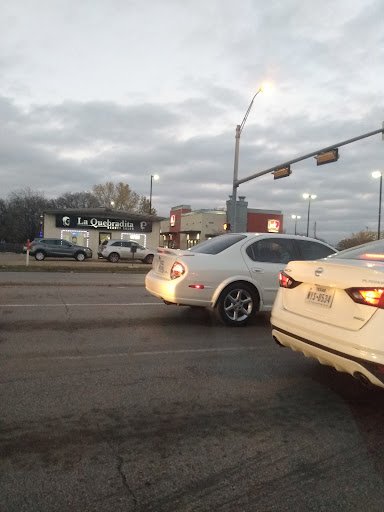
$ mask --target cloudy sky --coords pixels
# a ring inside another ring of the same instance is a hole
[[[160,215],[168,216],[171,207],[185,203],[195,209],[224,207],[232,189],[236,124],[240,124],[255,92],[267,82],[271,86],[256,97],[240,140],[239,179],[244,178],[299,156],[381,128],[384,117],[384,8],[382,0],[239,0],[17,0],[1,3],[0,42],[0,197],[5,199],[10,192],[28,186],[50,198],[91,189],[94,184],[110,181],[127,183],[140,195],[149,195],[151,173],[161,176],[154,184],[152,203]],[[291,214],[301,215],[297,231],[306,232],[308,202],[301,197],[304,192],[318,195],[311,203],[310,233],[326,240],[332,244],[361,230],[378,230],[379,180],[371,178],[372,171],[384,169],[384,142],[380,134],[340,148],[340,160],[329,165],[317,166],[314,157],[293,165],[291,177],[274,181],[270,173],[239,186],[238,195],[245,195],[250,208],[277,209],[283,211],[287,233],[295,230]]]

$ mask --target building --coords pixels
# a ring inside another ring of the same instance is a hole
[[[182,205],[176,206],[171,209],[169,219],[160,222],[160,245],[164,247],[173,248],[187,249],[203,241],[226,232],[224,228],[225,223],[230,228],[232,217],[232,199],[230,195],[230,199],[227,202],[227,211],[221,210],[202,210],[192,211],[190,205]],[[283,232],[283,215],[281,211],[276,210],[254,209],[249,209],[244,196],[240,196],[237,202],[237,231],[242,232]]]
[[[163,247],[181,249],[188,249],[201,242],[226,232],[224,225],[230,226],[232,218],[232,201],[231,196],[227,203],[227,211],[206,209],[193,211],[190,205],[179,205],[172,208],[168,219],[156,216],[122,211],[107,207],[87,209],[58,209],[45,211],[43,217],[42,235],[47,238],[59,238],[68,240],[78,245],[89,246],[96,255],[99,246],[104,240],[115,239],[134,240],[146,247],[152,248]],[[275,210],[249,209],[244,196],[240,196],[237,202],[237,232],[283,232],[283,215],[281,211]]]
[[[225,211],[217,210],[202,210],[192,211],[190,205],[180,205],[172,208],[170,212],[170,216],[168,220],[164,220],[160,222],[160,234],[161,246],[171,248],[176,248],[187,249],[205,240],[224,233],[223,225],[227,222],[227,215]]]
[[[145,247],[154,248],[160,246],[160,221],[165,218],[156,216],[123,211],[110,208],[93,208],[89,209],[57,209],[44,212],[43,219],[42,233],[45,238],[59,238],[68,240],[78,245],[90,247],[96,255],[98,247],[104,240],[115,239],[135,240]]]

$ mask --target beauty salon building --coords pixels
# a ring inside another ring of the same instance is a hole
[[[134,240],[145,247],[157,248],[160,244],[160,222],[164,218],[136,213],[126,212],[109,208],[94,208],[92,209],[69,209],[51,210],[44,212],[42,229],[44,238],[59,238],[70,241],[78,245],[90,247],[95,255],[98,249],[99,244],[106,240],[113,239]]]

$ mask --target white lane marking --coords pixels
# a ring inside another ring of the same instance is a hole
[[[132,354],[135,356],[160,355],[165,354],[184,354],[182,353],[216,352],[237,351],[254,350],[259,347],[220,347],[218,348],[212,348],[190,349],[169,350],[159,351],[135,352]]]
[[[0,307],[40,307],[38,308],[45,307],[82,307],[103,306],[101,307],[110,306],[136,306],[159,305],[166,305],[160,301],[155,303],[105,303],[107,304],[101,303],[94,303],[77,304],[73,303],[67,304],[69,303],[45,304],[0,304]]]
[[[257,350],[261,347],[227,347],[192,349],[187,349],[144,352],[129,352],[110,354],[80,355],[66,356],[50,356],[38,357],[35,359],[52,360],[69,360],[92,359],[110,358],[119,357],[145,356],[173,355],[188,353],[223,352],[252,351]]]

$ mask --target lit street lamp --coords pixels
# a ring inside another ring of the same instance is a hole
[[[248,116],[253,105],[253,103],[257,95],[261,92],[263,92],[262,86],[254,95],[241,124],[236,126],[235,147],[234,172],[233,179],[232,202],[233,200],[232,217],[232,232],[237,232],[237,188],[238,172],[239,152],[239,148],[240,136],[246,122]]]
[[[149,208],[149,214],[151,214],[152,210],[152,186],[153,180],[158,180],[159,178],[159,176],[155,174],[156,175],[151,175],[150,188]]]
[[[306,235],[308,238],[309,234],[309,225],[310,213],[310,209],[311,199],[316,199],[317,195],[310,194],[306,193],[304,193],[303,196],[304,199],[308,199],[308,207],[307,226],[307,231]]]
[[[294,233],[296,236],[297,232],[297,220],[301,218],[301,216],[295,215],[290,216],[293,218],[291,219],[295,219],[295,228]]]
[[[373,172],[372,173],[372,177],[376,178],[380,178],[379,197],[379,204],[378,223],[378,232],[377,239],[380,239],[381,233],[380,235],[381,225],[381,213],[382,193],[382,171],[375,171]]]

